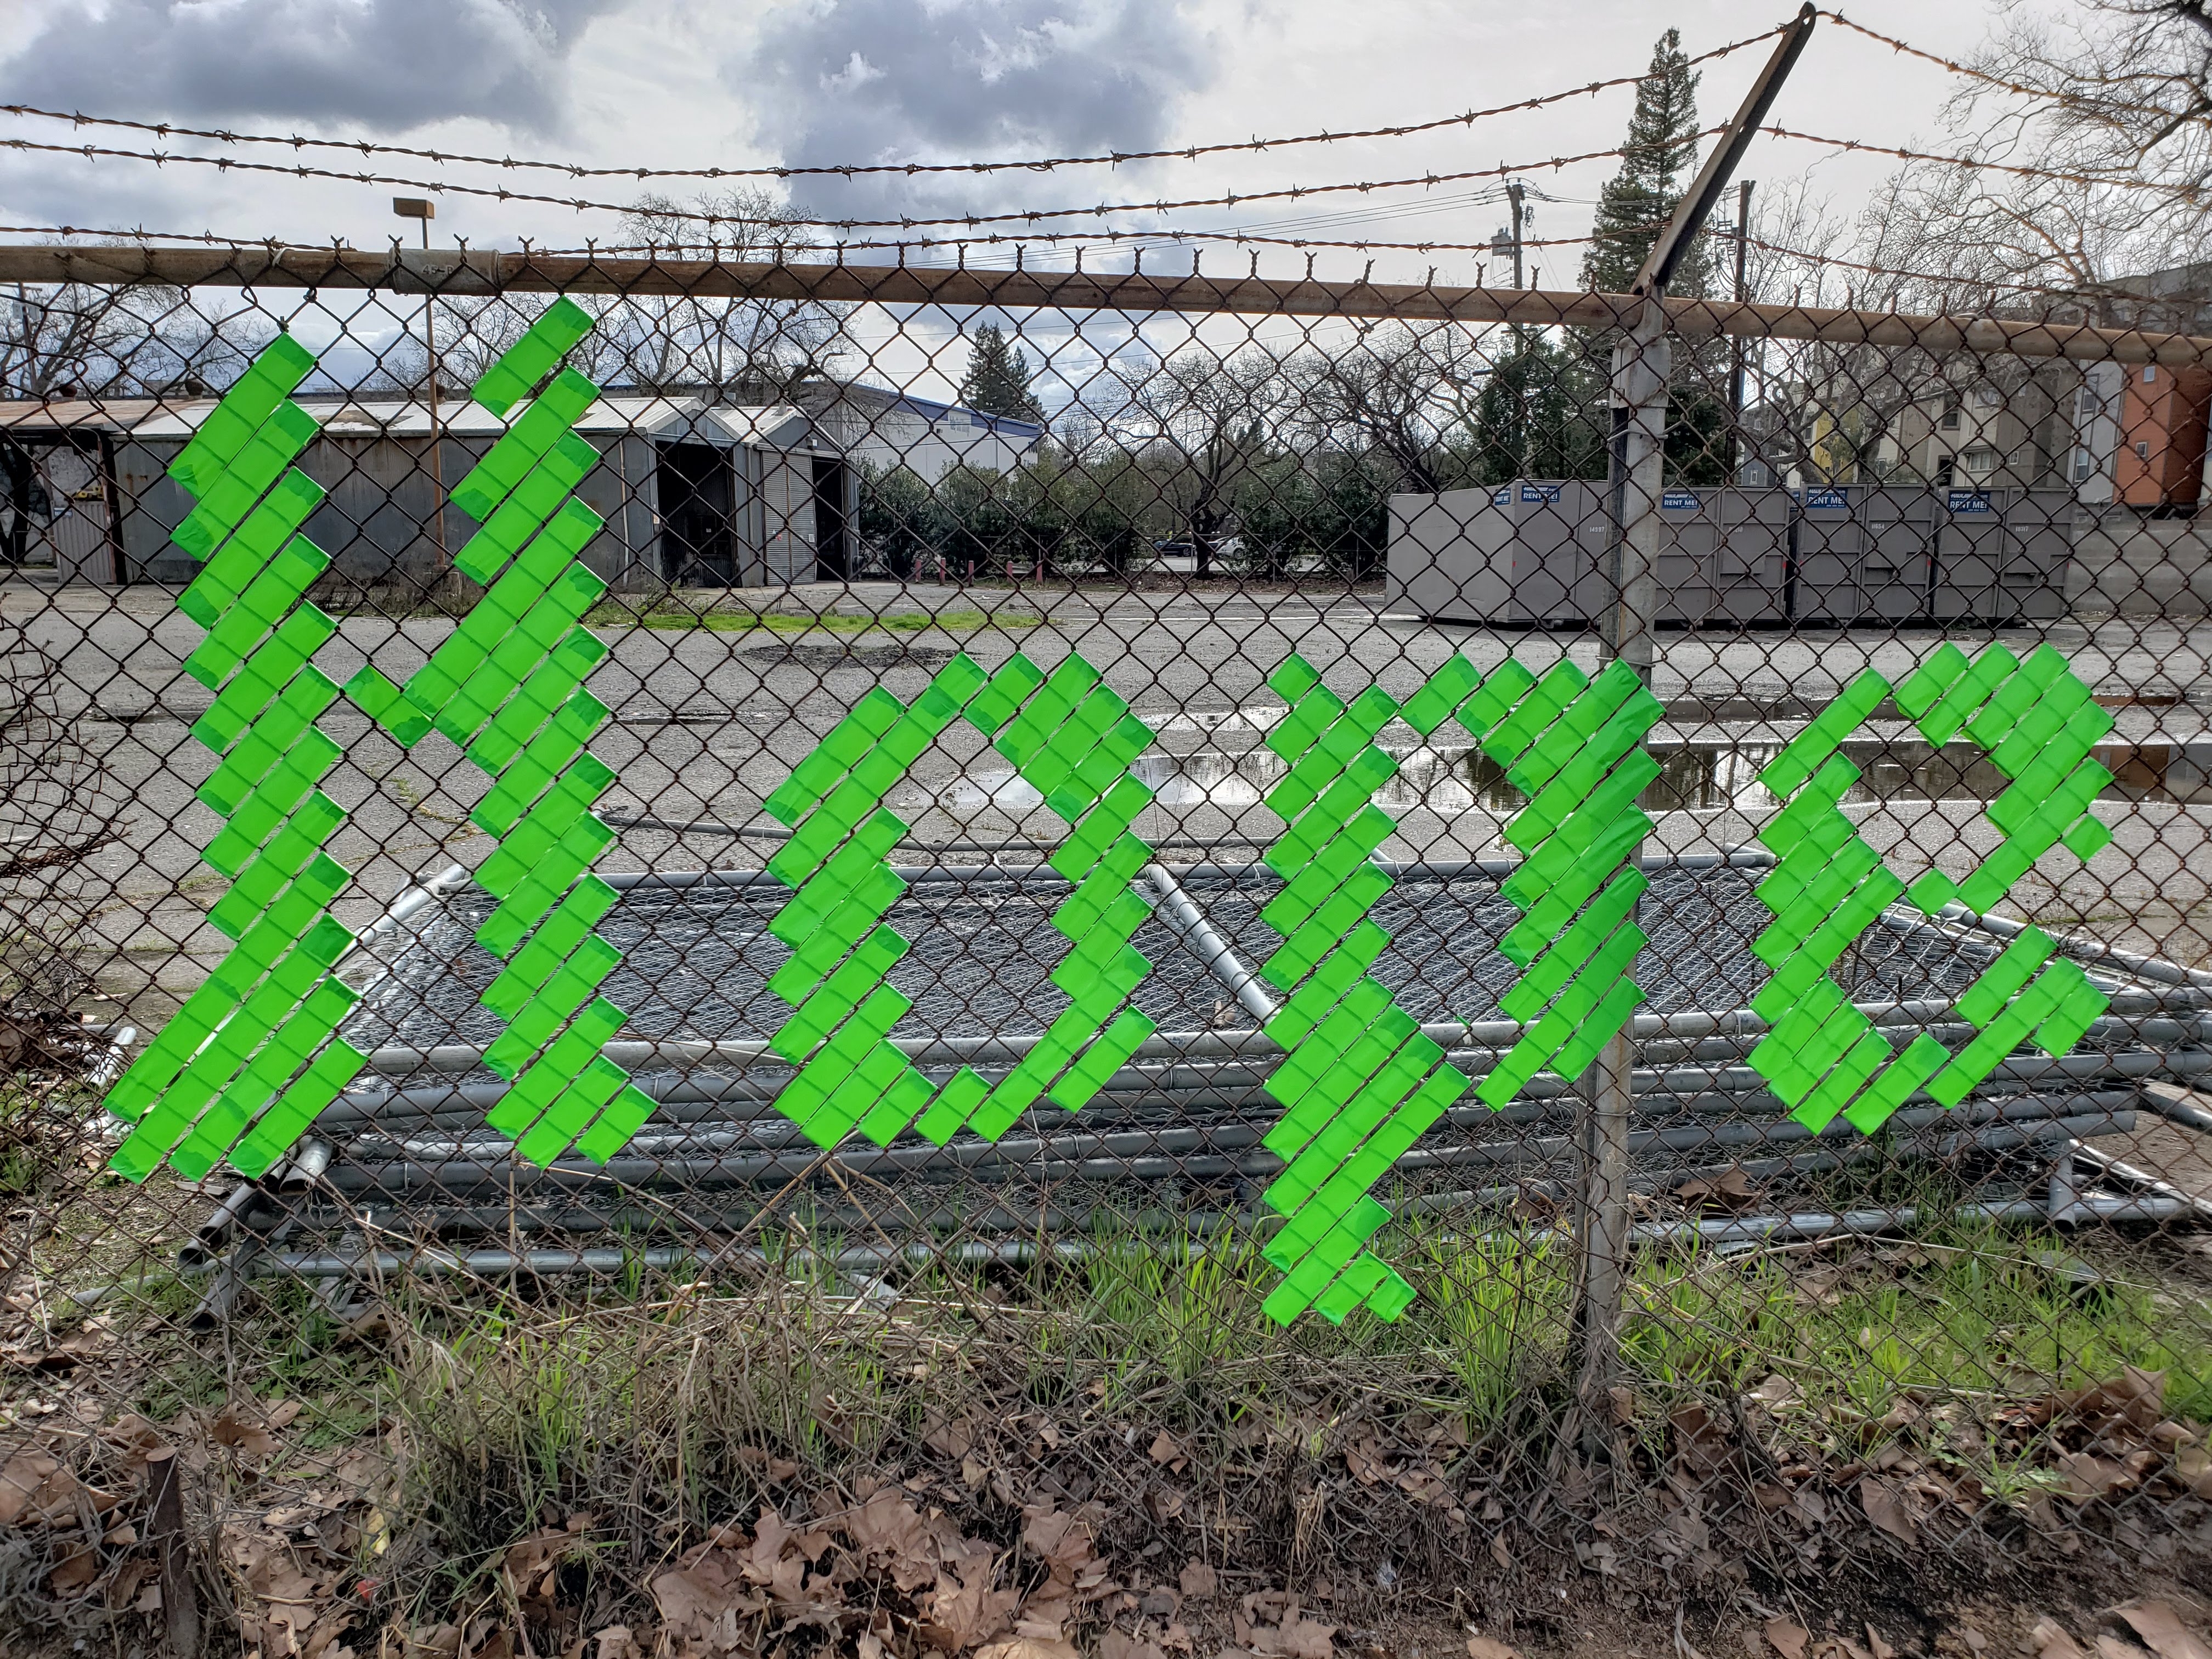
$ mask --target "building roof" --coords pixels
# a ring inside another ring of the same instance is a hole
[[[596,399],[575,422],[575,430],[588,435],[634,433],[660,439],[805,451],[811,449],[811,426],[803,411],[788,404],[747,409],[711,407],[702,397],[611,395]],[[216,404],[213,397],[167,400],[155,398],[0,403],[0,428],[26,436],[82,431],[172,441],[190,437]],[[427,398],[310,395],[295,398],[330,436],[427,438],[432,427]],[[492,438],[510,423],[464,397],[440,400],[437,427],[449,436]]]
[[[34,435],[43,433],[76,432],[115,434],[131,430],[138,422],[166,406],[152,398],[127,399],[68,399],[58,401],[20,400],[0,401],[0,428]],[[212,406],[211,400],[186,400]]]
[[[985,430],[1024,447],[1042,438],[1047,428],[1041,423],[988,414],[968,407],[863,381],[836,382],[839,392],[856,402],[873,402],[884,408],[902,408],[934,424],[956,418],[965,421],[971,428]]]

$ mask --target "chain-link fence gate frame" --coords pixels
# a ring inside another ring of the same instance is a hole
[[[1155,1544],[1206,1565],[1358,1575],[1563,1539],[1655,1559],[1817,1563],[1849,1506],[1897,1542],[2186,1527],[2202,1514],[2201,1100],[2201,628],[2187,610],[2203,538],[2185,518],[2087,523],[2036,457],[2106,381],[2202,374],[2212,342],[2044,316],[1945,318],[1496,289],[620,257],[117,246],[7,251],[0,271],[121,306],[120,396],[9,405],[15,471],[84,471],[42,574],[9,584],[10,764],[58,780],[83,821],[9,855],[8,927],[40,953],[15,1017],[112,999],[95,1081],[17,1093],[11,1281],[17,1431],[67,1414],[73,1451],[10,1462],[29,1604],[150,1583],[160,1562],[105,1518],[171,1439],[195,1457],[214,1581],[269,1628],[272,1572],[410,1618],[435,1601],[424,1561],[503,1551],[552,1518],[537,1560],[674,1561],[732,1515],[809,1498],[833,1529],[865,1474],[904,1477],[974,1532],[1081,1512],[1127,1583]],[[1039,347],[1089,420],[1051,433],[909,392],[985,319]],[[1043,1620],[1113,1614],[1103,1577],[1053,1570],[1015,1587]],[[414,349],[429,294],[447,377],[434,428]],[[384,389],[318,366],[363,346],[390,357]],[[1969,437],[2025,431],[1983,475]]]

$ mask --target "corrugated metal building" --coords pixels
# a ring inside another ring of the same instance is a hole
[[[617,591],[665,585],[759,586],[842,578],[853,567],[857,478],[846,457],[798,407],[716,407],[706,398],[610,395],[593,404],[574,428],[602,453],[577,494],[608,522],[583,558]],[[185,583],[198,568],[169,538],[191,503],[166,469],[216,403],[207,398],[0,404],[0,439],[33,459],[45,522],[33,526],[33,563],[54,562],[63,581]],[[322,427],[297,464],[328,492],[304,532],[332,557],[333,574],[367,585],[432,582],[477,526],[456,507],[436,504],[504,430],[506,422],[463,398],[441,404],[434,458],[428,407],[419,398],[300,398]]]

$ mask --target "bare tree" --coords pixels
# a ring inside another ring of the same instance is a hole
[[[630,295],[602,307],[597,361],[602,377],[652,390],[704,386],[750,404],[783,398],[801,382],[827,377],[851,307],[821,301]],[[681,203],[656,194],[644,197],[625,218],[626,231],[634,240],[670,258],[761,260],[807,250],[806,232],[781,200],[763,190],[744,188]]]
[[[1443,323],[1363,324],[1351,345],[1334,350],[1308,349],[1290,361],[1286,373],[1297,394],[1297,420],[1308,441],[1356,455],[1378,455],[1395,470],[1402,489],[1430,493],[1443,487],[1438,453],[1449,434],[1468,427],[1489,365],[1474,336],[1459,325]]]
[[[153,284],[17,285],[0,297],[0,397],[41,401],[155,395],[190,387],[221,386],[235,375],[269,336],[266,325],[247,316],[214,316],[198,308],[182,289]]]
[[[1967,299],[1978,289],[2007,294],[2005,307],[2017,314],[2039,307],[2021,289],[2051,289],[2039,308],[2107,324],[2149,320],[2128,276],[2201,257],[2212,229],[2212,0],[2082,0],[2078,8],[2054,19],[2012,0],[1991,42],[1972,66],[1991,78],[1968,82],[1946,106],[1945,119],[1955,147],[1970,160],[2032,167],[2045,176],[2020,176],[1935,161],[1907,163],[1887,193],[1877,263],[1910,266],[1921,299]]]
[[[1226,358],[1203,345],[1190,347],[1162,362],[1147,357],[1116,364],[1116,374],[1129,392],[1128,405],[1121,426],[1133,428],[1146,450],[1166,461],[1164,490],[1193,546],[1199,574],[1206,574],[1232,520],[1235,487],[1277,441],[1287,389],[1281,361],[1258,345]]]

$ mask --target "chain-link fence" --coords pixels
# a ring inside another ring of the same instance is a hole
[[[643,253],[458,254],[81,245],[5,250],[28,397],[0,405],[5,1295],[0,1597],[19,1619],[234,1620],[266,1659],[390,1640],[556,1652],[622,1617],[657,1615],[690,1651],[1058,1642],[1081,1626],[1170,1646],[1206,1608],[1295,1577],[1301,1602],[1242,1605],[1240,1643],[1289,1654],[1328,1608],[1458,1561],[1707,1571],[1746,1554],[1778,1583],[1850,1553],[2175,1536],[2208,1514],[2208,1047],[2205,419],[2212,343],[2149,305],[2095,328],[2056,298],[1963,316],[1273,277],[773,262]]]

